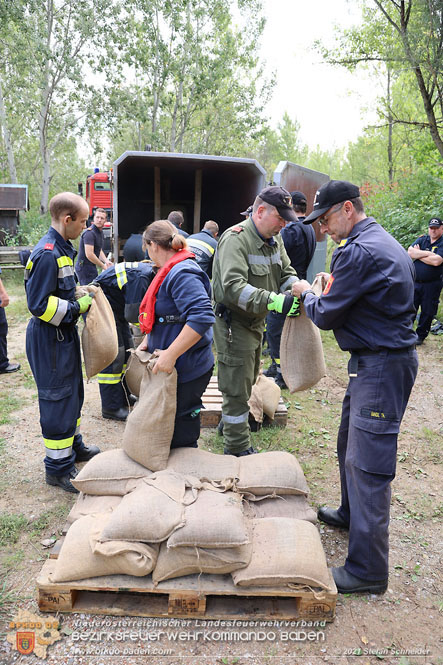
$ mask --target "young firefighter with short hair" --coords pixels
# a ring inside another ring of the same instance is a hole
[[[28,308],[33,316],[29,322],[26,334],[26,352],[38,389],[40,419],[46,454],[44,459],[47,484],[57,486],[67,492],[78,493],[70,481],[76,474],[75,462],[87,461],[100,452],[97,446],[85,447],[80,432],[80,416],[84,395],[79,338],[76,325],[78,317],[89,309],[93,298],[87,295],[75,300],[76,280],[73,263],[76,251],[70,241],[77,238],[85,227],[88,216],[88,206],[82,197],[65,191],[53,197],[50,202],[51,225],[47,233],[37,244],[31,254],[25,269],[25,286]]]

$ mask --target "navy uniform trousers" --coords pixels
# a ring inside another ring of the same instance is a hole
[[[420,339],[424,339],[429,333],[433,319],[436,315],[438,310],[440,293],[442,286],[442,281],[439,279],[431,282],[415,282],[414,287],[414,306],[416,309],[421,308],[419,320],[416,332]]]
[[[117,356],[112,363],[98,374],[98,378],[101,400],[103,409],[108,410],[115,411],[120,408],[129,406],[128,397],[129,391],[123,378],[125,373],[127,360],[129,356],[129,349],[134,346],[128,322],[115,318],[118,340],[118,352]]]
[[[0,370],[4,370],[9,364],[9,360],[7,354],[7,343],[8,325],[5,310],[3,307],[0,307]]]
[[[390,500],[391,494],[390,485],[395,476],[398,432],[400,425],[418,369],[417,352],[412,348],[398,352],[383,351],[375,353],[361,351],[358,355],[358,365],[357,376],[350,378],[342,409],[342,414],[337,443],[341,483],[341,504],[338,511],[343,520],[349,522],[349,546],[345,569],[352,574],[365,580],[382,580],[388,577],[389,527]],[[351,366],[356,354],[352,354],[350,362]]]
[[[61,476],[68,475],[73,471],[76,454],[84,448],[80,428],[80,417],[84,394],[79,338],[76,325],[72,324],[55,327],[33,316],[29,322],[26,335],[26,352],[38,389],[41,428],[45,444],[46,454],[44,461],[46,470],[50,475]]]

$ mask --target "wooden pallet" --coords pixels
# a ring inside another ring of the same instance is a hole
[[[213,376],[210,380],[209,384],[202,398],[203,406],[201,413],[201,427],[216,427],[221,419],[222,403],[222,394],[218,388],[217,377]],[[268,424],[274,426],[284,427],[287,425],[288,411],[281,397],[279,403],[274,420],[267,419],[264,424]]]
[[[154,587],[150,576],[141,578],[123,575],[112,575],[71,582],[52,583],[48,576],[54,569],[56,561],[50,558],[45,563],[37,579],[39,609],[43,612],[83,613],[116,616],[138,616],[172,618],[182,618],[272,620],[288,620],[333,621],[335,614],[337,590],[330,572],[330,590],[296,590],[285,587],[236,587],[230,575],[191,575],[163,582]]]

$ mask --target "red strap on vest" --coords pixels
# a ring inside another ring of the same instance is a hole
[[[155,320],[155,311],[156,295],[169,271],[178,263],[189,258],[195,258],[195,255],[187,250],[181,249],[175,255],[168,260],[157,273],[150,285],[140,305],[139,314],[139,320],[141,332],[147,334],[151,333]]]

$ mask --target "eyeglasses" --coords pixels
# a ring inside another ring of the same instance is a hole
[[[323,216],[317,219],[320,226],[327,226],[329,218],[335,213],[339,211],[343,206],[345,202],[343,202],[332,208],[330,212],[327,216]]]

